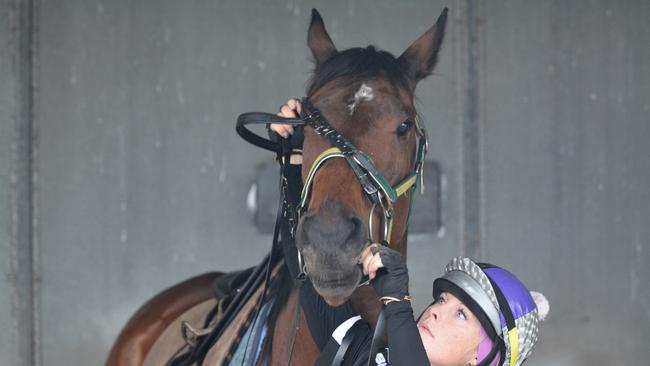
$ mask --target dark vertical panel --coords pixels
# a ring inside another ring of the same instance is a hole
[[[469,1],[465,3],[466,45],[466,71],[463,121],[462,126],[463,185],[463,236],[464,254],[478,259],[481,255],[481,151],[480,128],[480,108],[481,92],[480,83],[481,77],[480,73],[481,57],[480,47],[481,29],[481,5],[479,1]]]
[[[0,352],[4,365],[29,365],[35,363],[34,285],[33,241],[32,220],[33,189],[32,176],[32,44],[32,1],[1,1],[0,7],[0,97],[0,170],[0,253],[2,276],[0,280],[0,326],[3,330],[0,334]]]

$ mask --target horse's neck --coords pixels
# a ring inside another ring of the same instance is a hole
[[[286,303],[279,312],[275,323],[270,364],[275,365],[285,365],[294,366],[315,363],[319,353],[309,330],[304,314],[300,314],[299,327],[295,328],[296,307],[298,303],[297,294],[294,287],[288,297]],[[371,324],[374,330],[381,307],[378,296],[371,285],[366,285],[357,289],[350,300],[355,311]],[[403,239],[394,243],[392,247],[404,254],[406,253],[406,234]]]
[[[381,305],[378,296],[370,284],[361,287],[354,292],[350,299],[350,300],[355,311],[363,318],[371,323],[374,329],[378,315],[381,310]]]
[[[399,251],[406,260],[407,254],[407,234],[405,233],[401,240],[396,241],[395,243],[391,245],[392,249]]]

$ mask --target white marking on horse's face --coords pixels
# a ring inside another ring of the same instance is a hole
[[[359,104],[364,101],[371,101],[374,97],[372,88],[368,86],[365,83],[360,86],[359,90],[355,93],[354,98],[354,102],[348,106],[351,115],[353,114]]]

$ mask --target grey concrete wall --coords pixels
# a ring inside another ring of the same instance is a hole
[[[373,43],[397,55],[434,22],[445,3],[425,1],[262,2],[86,1],[37,2],[33,40],[11,22],[21,2],[2,2],[0,73],[0,243],[1,247],[0,320],[12,333],[0,333],[0,353],[9,366],[41,361],[45,365],[100,365],[121,326],[145,299],[183,278],[209,270],[230,270],[252,265],[268,250],[271,238],[257,233],[244,203],[257,166],[272,157],[241,141],[233,132],[236,115],[249,110],[273,111],[289,96],[302,95],[311,67],[305,41],[310,8],[318,7],[339,49]],[[466,252],[513,269],[527,283],[547,293],[553,313],[543,329],[541,345],[529,365],[589,365],[640,364],[650,356],[642,341],[650,329],[648,254],[650,124],[648,118],[648,7],[644,1],[610,3],[603,1],[564,3],[459,1],[451,4],[447,36],[436,73],[418,87],[419,105],[431,135],[431,158],[440,161],[446,184],[443,207],[445,228],[441,233],[410,237],[409,263],[417,310],[428,304],[431,281],[451,256]],[[16,46],[18,38],[35,46],[35,93],[24,93],[32,77],[21,68],[25,50]],[[34,288],[32,272],[43,281]],[[14,221],[15,212],[22,212],[22,221]],[[15,302],[22,295],[28,307]]]
[[[543,330],[541,351],[557,365],[645,365],[648,359],[647,336],[650,332],[650,271],[645,264],[650,258],[650,79],[648,40],[650,36],[650,3],[646,1],[536,2],[493,2],[484,9],[485,23],[483,35],[481,88],[482,92],[483,216],[484,256],[491,261],[506,259],[528,284],[545,290],[552,302],[552,315]]]

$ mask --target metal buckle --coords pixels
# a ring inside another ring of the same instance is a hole
[[[389,216],[388,211],[386,207],[383,202],[382,198],[380,194],[378,194],[378,197],[380,205],[384,219],[384,227],[383,240],[387,241],[391,240],[388,237],[389,233],[389,220],[392,220]],[[390,202],[390,200],[386,199],[387,202]]]
[[[370,242],[374,242],[373,237],[373,220],[374,212],[377,206],[377,204],[375,203],[373,203],[370,210],[368,221],[368,225],[369,231],[368,235],[370,240]]]
[[[297,277],[298,280],[303,280],[307,279],[306,265],[307,264],[303,263],[302,256],[300,250],[297,250],[298,258],[298,267],[299,265],[300,272]]]
[[[389,221],[392,220],[392,206],[387,209],[382,200],[381,191],[377,191],[377,203],[373,203],[371,207],[368,220],[369,236],[371,242],[381,242],[373,240],[373,217],[375,209],[379,206],[383,217],[383,221],[384,227],[382,240],[387,242],[391,239],[388,238],[389,226]]]

